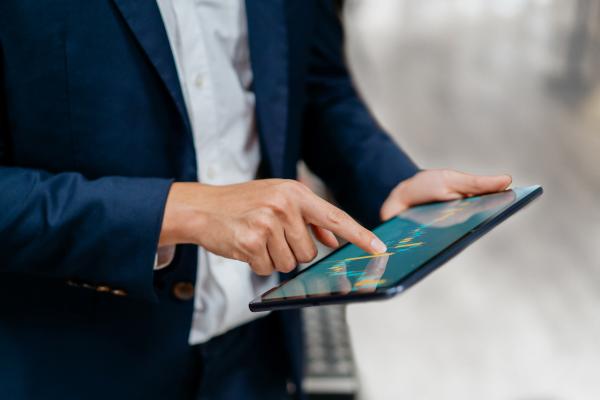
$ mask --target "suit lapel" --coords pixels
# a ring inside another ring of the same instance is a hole
[[[258,128],[266,157],[271,167],[271,171],[274,176],[280,176],[284,173],[283,164],[285,152],[288,117],[288,41],[286,19],[285,0],[246,0],[250,54],[254,80],[253,86],[256,97],[256,111]],[[115,4],[166,86],[188,130],[191,131],[188,117],[170,45],[157,3],[149,0],[112,0]]]
[[[284,172],[283,164],[285,153],[288,118],[288,43],[286,17],[285,0],[246,0],[246,7],[248,22],[249,48],[254,80],[254,90],[256,98],[256,110],[258,129],[266,156],[270,164],[273,176],[282,176]]]
[[[156,1],[142,0],[113,0],[132,32],[141,46],[164,83],[180,114],[188,131],[190,131],[190,125],[171,49],[161,15]]]

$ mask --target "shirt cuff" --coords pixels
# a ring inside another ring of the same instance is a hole
[[[155,255],[154,270],[158,270],[162,269],[166,267],[173,261],[175,253],[176,245],[171,245],[169,246],[159,247]]]

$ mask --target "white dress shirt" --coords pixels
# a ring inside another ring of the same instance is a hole
[[[193,132],[199,181],[208,184],[221,185],[245,182],[255,178],[261,155],[255,124],[255,95],[250,89],[252,81],[244,0],[157,0],[168,35]],[[198,271],[195,289],[195,307],[189,340],[190,344],[200,343],[265,314],[251,313],[248,308],[249,301],[275,284],[277,279],[275,275],[267,278],[256,276],[246,263],[221,257],[199,248]]]

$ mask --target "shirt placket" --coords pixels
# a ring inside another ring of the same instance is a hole
[[[217,108],[214,84],[211,75],[207,46],[204,38],[207,33],[202,31],[202,21],[200,12],[193,2],[185,2],[187,7],[176,7],[176,12],[181,25],[191,30],[190,34],[182,35],[182,40],[185,60],[183,67],[184,71],[189,113],[191,118],[194,132],[194,143],[197,156],[197,166],[199,181],[207,183],[215,183],[216,172],[214,167],[210,168],[213,150],[218,144]]]

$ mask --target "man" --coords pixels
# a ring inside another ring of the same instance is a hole
[[[301,346],[298,313],[250,314],[246,303],[274,282],[277,272],[290,272],[297,263],[311,261],[317,253],[308,229],[324,244],[335,248],[338,235],[371,252],[385,251],[385,246],[356,220],[295,182],[297,160],[302,159],[329,185],[342,208],[368,228],[412,205],[505,189],[510,177],[477,177],[450,171],[419,171],[377,125],[354,91],[343,62],[341,26],[330,3],[324,0],[139,0],[1,0],[0,13],[0,398],[8,399],[282,399],[296,386],[296,395],[301,395]]]

